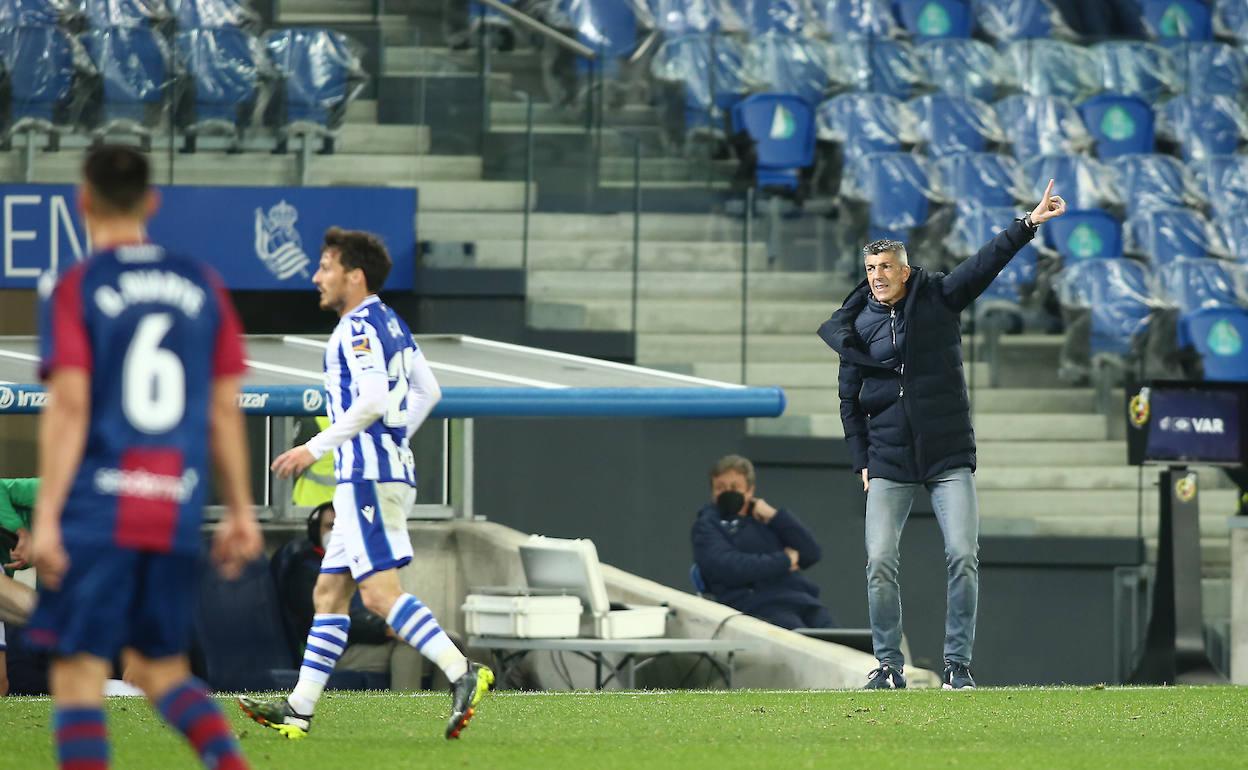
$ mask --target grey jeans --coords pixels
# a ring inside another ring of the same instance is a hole
[[[944,538],[947,572],[947,610],[944,658],[951,661],[970,665],[975,632],[978,591],[978,512],[973,473],[969,468],[958,468],[946,472],[922,484],[897,482],[882,478],[871,478],[866,505],[867,591],[875,657],[882,663],[901,669],[905,662],[900,648],[902,635],[902,610],[898,579],[900,538],[918,488],[924,485],[930,493],[933,508]]]

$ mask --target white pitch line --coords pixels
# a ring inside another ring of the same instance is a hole
[[[299,369],[247,359],[245,363],[249,367],[257,370],[286,375],[295,377],[308,379],[317,383],[323,383],[324,377],[322,373]]]
[[[30,354],[7,350],[0,350],[0,357],[5,357],[28,362],[39,363],[41,359],[38,355]]]

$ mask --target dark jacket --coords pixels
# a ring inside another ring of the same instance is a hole
[[[838,311],[819,328],[818,335],[840,356],[839,393],[843,426],[856,473],[867,467],[869,476],[903,482],[923,482],[953,468],[976,466],[976,451],[961,352],[960,313],[984,291],[1018,251],[1035,237],[1028,226],[1017,220],[974,255],[948,273],[928,273],[919,267],[913,267],[901,308],[906,331],[902,345],[900,369],[871,357],[855,323],[870,301],[869,288],[865,280],[852,291]]]
[[[691,532],[694,559],[709,590],[719,602],[749,614],[782,605],[796,608],[819,605],[819,587],[800,573],[790,571],[790,559],[782,548],[789,547],[799,551],[799,568],[806,569],[818,562],[822,553],[810,530],[793,514],[781,508],[767,525],[750,516],[724,520],[712,503],[699,510]]]

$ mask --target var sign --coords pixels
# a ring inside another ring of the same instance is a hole
[[[0,274],[0,288],[34,287],[40,275],[49,270],[54,271],[85,258],[90,250],[90,245],[74,211],[75,189],[67,185],[0,185],[0,245],[3,251],[3,262]]]

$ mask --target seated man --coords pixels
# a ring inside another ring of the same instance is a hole
[[[712,500],[699,511],[692,530],[694,560],[709,590],[718,602],[787,629],[836,627],[836,621],[818,599],[819,587],[799,572],[819,562],[821,550],[809,529],[790,511],[775,508],[755,495],[755,470],[749,459],[736,455],[727,455],[715,464],[710,474]]]
[[[29,553],[31,517],[38,486],[38,478],[18,478],[14,479],[0,479],[0,564],[3,568],[0,578],[0,696],[9,692],[9,681],[7,673],[7,651],[5,622],[23,625],[33,609],[35,597],[33,589],[13,579],[15,571],[29,567]]]

